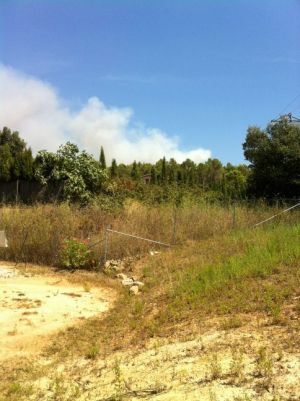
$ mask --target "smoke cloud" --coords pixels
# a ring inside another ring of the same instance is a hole
[[[77,144],[82,148],[98,157],[100,145],[104,146],[107,160],[116,159],[118,163],[130,163],[134,160],[148,162],[154,162],[164,156],[168,159],[172,157],[181,162],[188,158],[198,163],[206,161],[212,155],[209,150],[199,148],[189,151],[180,150],[178,140],[157,128],[134,128],[133,109],[127,108],[107,107],[98,97],[91,97],[79,110],[75,111],[66,106],[66,102],[60,97],[56,89],[48,83],[34,77],[28,76],[7,66],[0,65],[0,120],[1,128],[6,125],[13,130],[18,130],[20,134],[32,148],[34,152],[43,149],[54,151],[67,140]]]

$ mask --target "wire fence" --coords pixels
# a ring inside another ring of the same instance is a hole
[[[155,244],[166,247],[171,247],[172,245],[170,244],[155,240],[127,233],[126,233],[111,229],[109,225],[105,230],[104,239],[104,265],[106,262],[108,257],[109,237],[109,233],[121,235],[127,237],[129,237],[133,239],[136,239],[150,243]]]
[[[128,256],[141,255],[161,247],[169,247],[183,244],[187,241],[200,241],[215,235],[220,235],[235,229],[242,230],[269,224],[276,224],[279,220],[293,223],[299,221],[300,215],[300,202],[294,199],[282,200],[271,206],[263,202],[249,205],[249,203],[235,201],[228,204],[212,204],[206,203],[194,204],[177,207],[162,205],[158,207],[149,207],[139,204],[130,205],[118,213],[106,212],[98,208],[86,208],[80,209],[64,205],[48,205],[0,207],[0,229],[5,230],[8,241],[8,248],[0,248],[0,258],[18,262],[54,265],[60,265],[60,255],[65,239],[75,238],[86,243],[95,260],[102,263],[109,259],[121,259]]]

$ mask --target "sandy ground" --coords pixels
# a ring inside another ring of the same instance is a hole
[[[85,288],[73,285],[58,276],[34,276],[16,271],[10,266],[1,265],[0,284],[0,360],[23,355],[27,355],[33,352],[37,352],[47,341],[46,337],[61,329],[77,324],[84,319],[101,314],[109,309],[111,296],[107,290],[96,288]]]
[[[272,324],[267,316],[257,314],[240,316],[241,326],[229,329],[223,329],[224,318],[206,319],[200,331],[184,340],[176,338],[177,327],[172,338],[152,338],[143,349],[131,348],[112,353],[105,358],[96,355],[95,358],[73,356],[68,358],[62,356],[56,360],[49,355],[38,352],[53,340],[53,334],[58,330],[80,324],[83,319],[102,314],[113,305],[111,289],[85,288],[68,283],[65,278],[57,274],[36,276],[19,272],[15,276],[11,267],[7,267],[9,274],[0,276],[0,363],[13,365],[14,357],[26,356],[36,371],[44,372],[27,384],[34,390],[30,396],[21,400],[40,401],[136,401],[140,400],[161,401],[300,401],[300,351],[299,314],[296,310],[297,298],[284,309],[285,324]]]
[[[245,327],[229,330],[213,330],[187,341],[180,341],[164,339],[153,339],[144,350],[137,351],[131,350],[114,353],[105,359],[88,360],[83,358],[63,363],[36,384],[39,389],[48,389],[46,400],[55,399],[55,390],[50,384],[60,379],[66,400],[75,399],[82,401],[142,400],[165,401],[259,401],[300,401],[300,350],[291,352],[283,340],[292,341],[287,332],[292,329],[279,326],[262,325],[258,327],[256,323],[248,322]],[[78,398],[72,398],[75,393]],[[42,391],[42,397],[46,394]]]

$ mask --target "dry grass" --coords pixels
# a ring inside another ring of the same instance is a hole
[[[172,205],[149,206],[133,201],[128,201],[122,210],[118,209],[114,212],[107,212],[96,206],[87,207],[82,209],[66,205],[38,205],[30,207],[23,206],[1,207],[0,212],[0,228],[6,230],[9,243],[9,248],[1,250],[0,257],[5,260],[18,261],[24,261],[32,263],[58,266],[63,244],[65,239],[76,238],[87,241],[91,245],[100,242],[91,248],[94,259],[98,261],[103,261],[104,251],[103,243],[98,241],[103,240],[105,227],[110,224],[113,229],[168,243],[174,241],[174,210]],[[193,203],[184,205],[176,211],[176,234],[175,239],[177,244],[184,244],[188,241],[199,241],[233,230],[233,209],[217,205],[197,204]],[[126,237],[110,234],[108,258],[119,258],[131,255],[143,254],[151,249],[159,249],[159,246]],[[238,206],[236,212],[235,229],[246,228],[278,211],[276,208],[269,208],[265,206],[258,208],[251,208],[244,206]],[[284,215],[281,220],[295,219],[296,212]]]

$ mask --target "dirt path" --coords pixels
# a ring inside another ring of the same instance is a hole
[[[0,360],[32,353],[38,351],[46,342],[46,337],[56,331],[78,323],[84,319],[100,314],[108,310],[112,299],[112,294],[107,289],[91,288],[85,283],[81,286],[72,284],[58,275],[50,275],[34,276],[15,271],[9,266],[2,266],[0,273]]]

